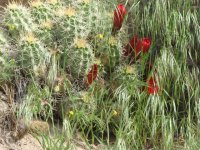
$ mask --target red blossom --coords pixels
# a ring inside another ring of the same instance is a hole
[[[151,42],[150,38],[143,38],[142,41],[142,49],[143,53],[149,52],[148,51],[150,47],[151,43]]]
[[[123,50],[123,55],[126,57],[130,55],[132,55],[134,57],[138,57],[142,50],[143,54],[144,53],[148,52],[149,48],[150,48],[151,42],[150,38],[148,38],[138,39],[138,36],[136,35],[128,42],[130,43],[126,45]],[[135,52],[133,50],[134,48]]]
[[[87,81],[88,85],[91,85],[96,78],[98,73],[98,65],[96,64],[94,64],[89,72],[87,76]]]
[[[148,90],[148,94],[151,94],[149,95],[154,94],[158,93],[159,89],[159,87],[158,87],[155,75],[153,77],[152,75],[148,81],[147,79]]]
[[[114,17],[113,30],[115,30],[115,31],[120,29],[122,26],[123,21],[125,16],[127,12],[125,6],[123,4],[119,4],[117,7],[117,8],[114,12]]]
[[[131,55],[129,54],[133,53],[133,48],[134,50],[136,43],[137,45],[138,40],[138,36],[137,35],[133,36],[133,37],[129,42],[124,48],[123,50],[123,54],[125,57]]]

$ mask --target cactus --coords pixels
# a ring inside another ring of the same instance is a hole
[[[13,59],[9,59],[6,55],[2,55],[1,57],[0,55],[0,72],[1,70],[0,79],[0,84],[3,85],[3,83],[7,83],[12,81],[12,79],[15,75],[15,68],[17,67],[16,64],[15,60]]]
[[[49,20],[42,22],[41,23],[38,27],[38,30],[35,31],[35,34],[38,35],[36,36],[40,38],[41,42],[42,42],[47,46],[52,47],[50,48],[54,48],[55,42],[55,38],[53,28],[54,30],[54,25],[53,21]]]
[[[2,28],[0,28],[0,53],[4,55],[7,55],[8,56],[12,54],[11,50],[10,49],[10,45],[8,44],[10,44],[8,40],[8,37],[3,30],[6,30]]]
[[[39,24],[42,22],[49,20],[53,20],[55,17],[54,12],[60,7],[61,3],[59,1],[55,0],[49,0],[45,2],[42,2],[41,0],[38,0],[30,2],[31,15],[33,16],[35,22]]]
[[[10,3],[5,10],[3,24],[8,27],[9,31],[11,34],[13,38],[17,39],[20,34],[26,32],[32,32],[34,30],[35,26],[33,23],[33,21],[30,13],[28,8],[25,7],[21,5],[14,3]]]
[[[8,42],[6,37],[5,36],[4,31],[3,33],[3,29],[0,28],[0,48],[2,48],[7,45],[8,47]]]
[[[75,35],[76,17],[76,11],[73,7],[69,7],[65,8],[66,7],[62,7],[56,12],[56,16],[58,20],[55,25],[56,27],[55,32],[57,36],[58,37],[56,37],[59,43],[61,43],[62,46],[67,47],[65,46],[69,47],[73,42],[74,37],[75,39]]]
[[[85,76],[88,72],[93,63],[94,59],[94,56],[93,51],[91,47],[87,42],[86,40],[82,39],[75,39],[74,43],[71,48],[67,50],[66,57],[64,57],[64,62],[72,75],[76,78],[82,77]]]
[[[19,48],[19,58],[20,64],[22,67],[23,68],[29,68],[29,67],[33,69],[34,66],[43,65],[50,62],[50,54],[44,46],[42,42],[37,39],[34,35],[34,34],[31,33],[25,36],[20,40],[18,50]]]
[[[120,39],[118,37],[108,36],[110,35],[104,37],[103,35],[98,35],[96,43],[96,55],[97,55],[101,58],[101,62],[106,66],[111,69],[119,63],[120,61],[121,56],[122,52],[122,45]],[[103,37],[98,37],[101,36]]]

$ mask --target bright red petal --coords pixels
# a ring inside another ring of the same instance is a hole
[[[137,45],[138,37],[136,34],[134,37],[133,35],[133,38],[128,42],[130,43],[126,45],[123,50],[123,55],[126,56],[130,55],[133,51],[133,48],[134,50],[136,43]]]
[[[119,4],[117,7],[117,8],[114,12],[114,28],[117,30],[119,30],[122,26],[123,21],[125,16],[127,12],[125,6],[123,4]]]
[[[156,78],[155,77],[151,77],[148,81],[147,85],[148,83],[148,94],[154,94],[158,93],[159,89],[158,84],[157,86]]]
[[[149,48],[150,48],[151,42],[150,38],[143,38],[142,41],[142,50],[144,53],[148,52]]]
[[[135,37],[134,35],[132,39],[131,39],[129,43],[132,48],[135,48],[136,43],[137,45],[138,40],[138,36],[136,34]]]
[[[93,82],[96,78],[98,73],[98,65],[96,64],[95,63],[92,67],[92,68],[89,72],[87,76],[87,80],[89,81],[87,81],[89,85],[93,83]]]

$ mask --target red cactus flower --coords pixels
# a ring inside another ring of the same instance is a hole
[[[138,39],[138,36],[136,35],[129,41],[129,45],[128,43],[123,50],[124,57],[125,56],[126,56],[130,55],[133,51],[133,49],[135,49],[135,53],[137,57],[141,51],[145,53],[148,52],[149,48],[150,48],[151,42],[150,38],[143,38],[142,40]]]
[[[89,72],[87,76],[87,84],[90,85],[91,85],[96,78],[98,73],[98,65],[96,64],[94,64]]]
[[[135,49],[135,53],[137,57],[138,56],[142,50],[143,54],[144,53],[148,52],[149,48],[150,48],[151,42],[150,38],[144,38],[140,40],[138,39],[137,38],[136,45],[137,46],[133,47]]]
[[[157,84],[155,76],[154,76],[150,77],[151,78],[147,81],[148,89],[148,94],[151,94],[149,95],[154,94],[158,93],[159,89],[158,85]]]
[[[117,7],[117,8],[114,12],[114,20],[113,29],[114,31],[119,30],[122,26],[123,21],[125,16],[127,12],[125,6],[123,4],[119,4]]]
[[[123,54],[125,57],[131,55],[129,54],[133,53],[133,48],[134,50],[136,43],[137,45],[138,40],[138,36],[137,35],[133,36],[133,37],[129,42],[124,48],[123,50]]]
[[[148,51],[150,47],[151,43],[151,42],[150,38],[143,38],[142,41],[142,49],[143,53],[149,52]]]

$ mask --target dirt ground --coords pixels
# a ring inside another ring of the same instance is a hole
[[[17,142],[15,143],[8,144],[3,142],[4,141],[0,141],[0,150],[42,150],[42,146],[40,144],[31,134],[28,134],[23,137],[25,138],[23,138]]]

